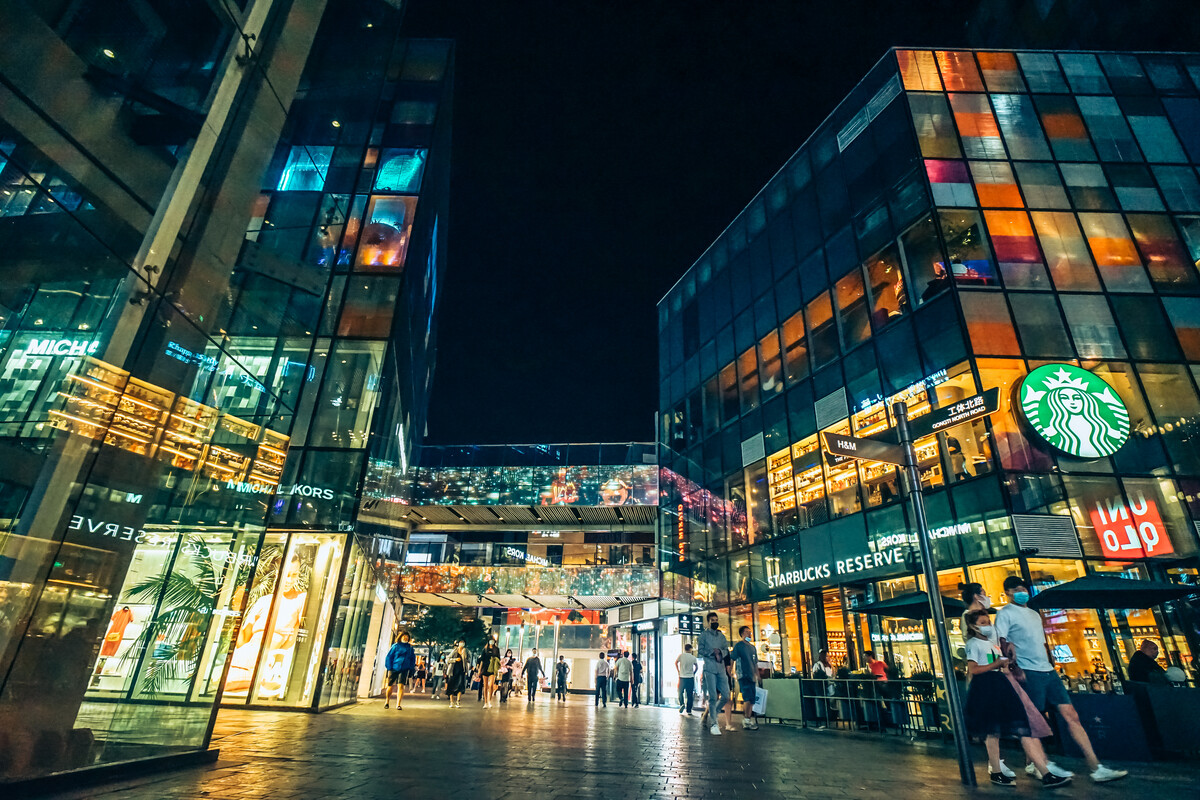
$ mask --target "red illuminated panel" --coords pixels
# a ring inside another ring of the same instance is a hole
[[[1140,490],[1128,506],[1119,495],[1098,502],[1088,511],[1104,556],[1116,560],[1125,560],[1174,554],[1174,549],[1155,502],[1146,498]]]
[[[1020,211],[989,211],[984,212],[988,230],[991,237],[997,260],[1008,263],[1041,263],[1041,256],[1027,215]]]

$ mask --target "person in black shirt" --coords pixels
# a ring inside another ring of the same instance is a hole
[[[1165,671],[1157,662],[1159,651],[1158,644],[1149,639],[1144,639],[1139,649],[1130,659],[1128,667],[1129,679],[1134,682],[1164,685],[1169,684]]]
[[[557,663],[555,666],[555,698],[565,702],[568,675],[570,671],[570,667],[565,660],[565,657],[560,655]]]

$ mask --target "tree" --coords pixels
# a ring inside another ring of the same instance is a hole
[[[466,617],[464,609],[442,606],[426,607],[421,615],[416,618],[409,631],[414,643],[430,645],[435,651],[447,649],[460,639],[464,641],[469,651],[476,653],[481,652],[488,635],[487,628],[478,616]]]

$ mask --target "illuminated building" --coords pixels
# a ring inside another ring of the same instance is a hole
[[[664,471],[660,542],[665,597],[718,611],[727,631],[750,624],[761,653],[779,672],[808,671],[823,647],[837,666],[860,667],[863,650],[879,650],[907,677],[937,665],[922,623],[855,612],[856,607],[921,589],[910,566],[914,525],[890,464],[827,457],[820,433],[894,437],[893,402],[904,400],[913,424],[963,410],[994,388],[996,412],[920,435],[916,445],[942,593],[955,597],[962,582],[979,581],[999,605],[1005,576],[1021,575],[1036,591],[1090,572],[1195,584],[1197,580],[1197,524],[1200,520],[1200,450],[1196,445],[1200,343],[1200,56],[1175,54],[894,50],[878,63],[659,303],[661,451]],[[1162,642],[1163,662],[1192,668],[1197,647],[1194,608],[1180,602],[1143,611],[1068,610],[1048,616],[1049,639],[1067,676],[1121,675],[1143,629]],[[1028,373],[1046,364],[1082,365],[1082,375],[1056,366],[1038,377]],[[1069,398],[1069,411],[1042,410],[1058,393]]]
[[[0,5],[0,22],[10,42],[0,61],[0,450],[6,466],[0,499],[0,783],[148,757],[203,754],[225,675],[224,702],[319,710],[352,701],[373,687],[375,653],[393,625],[385,562],[403,548],[403,528],[383,509],[360,525],[358,498],[369,468],[405,467],[422,431],[436,348],[435,308],[444,265],[453,48],[450,42],[403,39],[398,3],[254,0],[244,3],[141,4],[137,15],[112,4]]]

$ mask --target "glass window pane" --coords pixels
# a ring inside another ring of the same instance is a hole
[[[988,102],[987,95],[959,94],[950,94],[949,98],[956,125],[962,140],[963,149],[968,158],[1005,159],[1005,152],[1000,137],[999,129]]]
[[[1013,159],[1050,159],[1050,150],[1042,131],[1030,97],[1022,94],[993,94],[992,100],[997,120],[1010,154]]]
[[[944,94],[923,94],[913,93],[908,95],[911,112],[922,155],[928,158],[956,158],[961,156],[952,116]]]
[[[936,51],[935,53],[946,91],[983,91],[983,84],[975,65],[971,52],[949,51]]]
[[[1067,96],[1034,95],[1034,102],[1056,159],[1068,161],[1095,161],[1096,157],[1088,138],[1086,127],[1073,99]]]
[[[1143,384],[1150,407],[1159,424],[1158,430],[1178,472],[1193,474],[1200,472],[1200,448],[1195,447],[1193,425],[1179,424],[1180,420],[1193,420],[1200,416],[1200,406],[1187,371],[1186,367],[1174,365],[1144,364],[1138,366],[1137,370]]]
[[[741,404],[741,413],[744,414],[760,405],[760,388],[755,347],[750,347],[739,357],[737,362]]]
[[[719,375],[722,409],[722,422],[726,423],[739,417],[740,411],[736,365],[731,363],[720,371]]]
[[[1200,211],[1200,184],[1197,180],[1196,172],[1190,167],[1182,166],[1167,166],[1155,165],[1151,167],[1166,200],[1167,205],[1172,211],[1191,212]]]
[[[1116,100],[1109,96],[1077,97],[1080,110],[1086,120],[1087,125],[1101,159],[1107,161],[1141,161],[1141,154]]]
[[[908,311],[908,302],[907,289],[904,281],[898,247],[893,244],[868,260],[866,266],[872,302],[872,322],[876,331],[881,330]]]
[[[365,448],[372,415],[378,402],[383,355],[386,342],[342,341],[336,343],[328,358],[328,367],[319,363],[318,368],[326,367],[321,393],[307,443],[315,447]]]
[[[970,161],[970,167],[972,176],[981,206],[993,208],[1022,208],[1024,204],[1009,162],[1003,161]]]
[[[950,261],[949,273],[958,285],[977,286],[992,286],[996,284],[996,274],[978,213],[973,211],[941,210],[938,215]],[[945,272],[944,265],[939,264]]]
[[[1071,207],[1055,165],[1051,163],[1016,162],[1015,168],[1025,200],[1030,208],[1066,209]]]
[[[1200,298],[1188,297],[1168,297],[1163,299],[1168,315],[1184,353],[1184,357],[1191,361],[1200,361]]]
[[[784,387],[779,337],[776,331],[772,330],[758,342],[761,388],[765,401],[783,391]]]
[[[1129,114],[1128,121],[1148,161],[1153,162],[1186,163],[1187,159],[1166,117],[1162,114],[1142,115]]]
[[[961,292],[960,297],[973,352],[982,355],[1021,355],[1016,334],[1005,299],[1001,294],[973,292]]]
[[[1083,94],[1102,94],[1110,92],[1108,83],[1094,54],[1086,53],[1060,53],[1059,58],[1070,86],[1073,92]]]
[[[1183,142],[1184,146],[1189,154],[1193,163],[1200,163],[1200,100],[1192,98],[1164,98],[1163,102],[1167,112]]]
[[[424,149],[384,149],[379,161],[380,167],[374,183],[374,191],[385,191],[415,194],[419,193],[428,150]]]
[[[1028,216],[1024,211],[1008,211],[990,210],[984,212],[988,230],[1005,285],[1009,288],[1049,288],[1050,284]]]
[[[950,279],[943,263],[944,259],[932,217],[926,217],[901,236],[902,254],[915,292],[919,292],[919,302],[924,303],[950,286]]]
[[[974,207],[976,203],[966,162],[954,160],[943,160],[925,159],[926,173],[930,182],[935,205],[946,207]]]
[[[1119,214],[1081,213],[1079,217],[1082,227],[1106,288],[1111,291],[1150,292],[1150,286],[1135,247]]]
[[[837,330],[834,322],[832,304],[829,293],[827,290],[809,303],[806,309],[806,318],[808,323],[810,344],[814,365],[818,369],[837,357],[839,352]]]
[[[1139,164],[1110,164],[1107,169],[1109,180],[1120,204],[1121,209],[1128,211],[1161,211],[1165,210],[1150,173],[1146,166]]]
[[[1032,294],[1013,297],[1012,309],[1024,348],[1025,356],[1033,358],[1070,358],[1073,353],[1054,295],[1050,294]]]
[[[291,148],[277,187],[277,191],[321,191],[324,187],[334,149],[332,146],[314,146],[298,145]]]
[[[808,356],[803,314],[799,311],[784,322],[781,329],[783,337],[784,359],[785,374],[789,385],[793,385],[809,375]]]
[[[368,221],[363,230],[356,265],[362,271],[395,271],[403,268],[417,201],[417,197],[402,197],[372,196],[368,210]]]
[[[1109,188],[1107,179],[1102,168],[1097,164],[1069,164],[1065,163],[1060,165],[1064,179],[1076,208],[1083,210],[1116,210],[1117,206],[1115,197]]]
[[[1061,294],[1059,297],[1075,343],[1079,358],[1124,358],[1126,354],[1106,299],[1103,295],[1085,295]]]
[[[1154,297],[1112,296],[1112,301],[1118,322],[1127,342],[1130,356],[1140,360],[1166,360],[1179,359],[1180,355],[1172,328],[1165,316],[1158,300]]]
[[[866,340],[870,336],[869,315],[861,270],[857,268],[836,282],[836,291],[839,316],[842,328],[843,341],[847,349]]]
[[[347,282],[346,297],[338,328],[338,336],[375,338],[386,339],[391,331],[391,325],[397,302],[400,282],[398,278],[351,276]]]
[[[1196,270],[1185,251],[1168,216],[1156,214],[1129,214],[1127,219],[1155,287],[1161,291],[1189,290],[1195,287],[1197,282]]]
[[[942,87],[938,74],[937,66],[933,53],[928,51],[897,50],[897,58],[904,87],[907,91],[941,91]]]
[[[1031,92],[1067,93],[1067,87],[1056,60],[1053,54],[1042,52],[1033,53],[1027,52],[1017,53],[1020,65]]]
[[[988,90],[994,92],[1020,92],[1024,88],[1021,79],[1015,54],[1010,52],[977,52],[976,56]]]
[[[1100,287],[1083,237],[1073,214],[1066,212],[1033,212],[1032,217],[1055,286],[1060,290],[1085,290],[1098,291]]]

